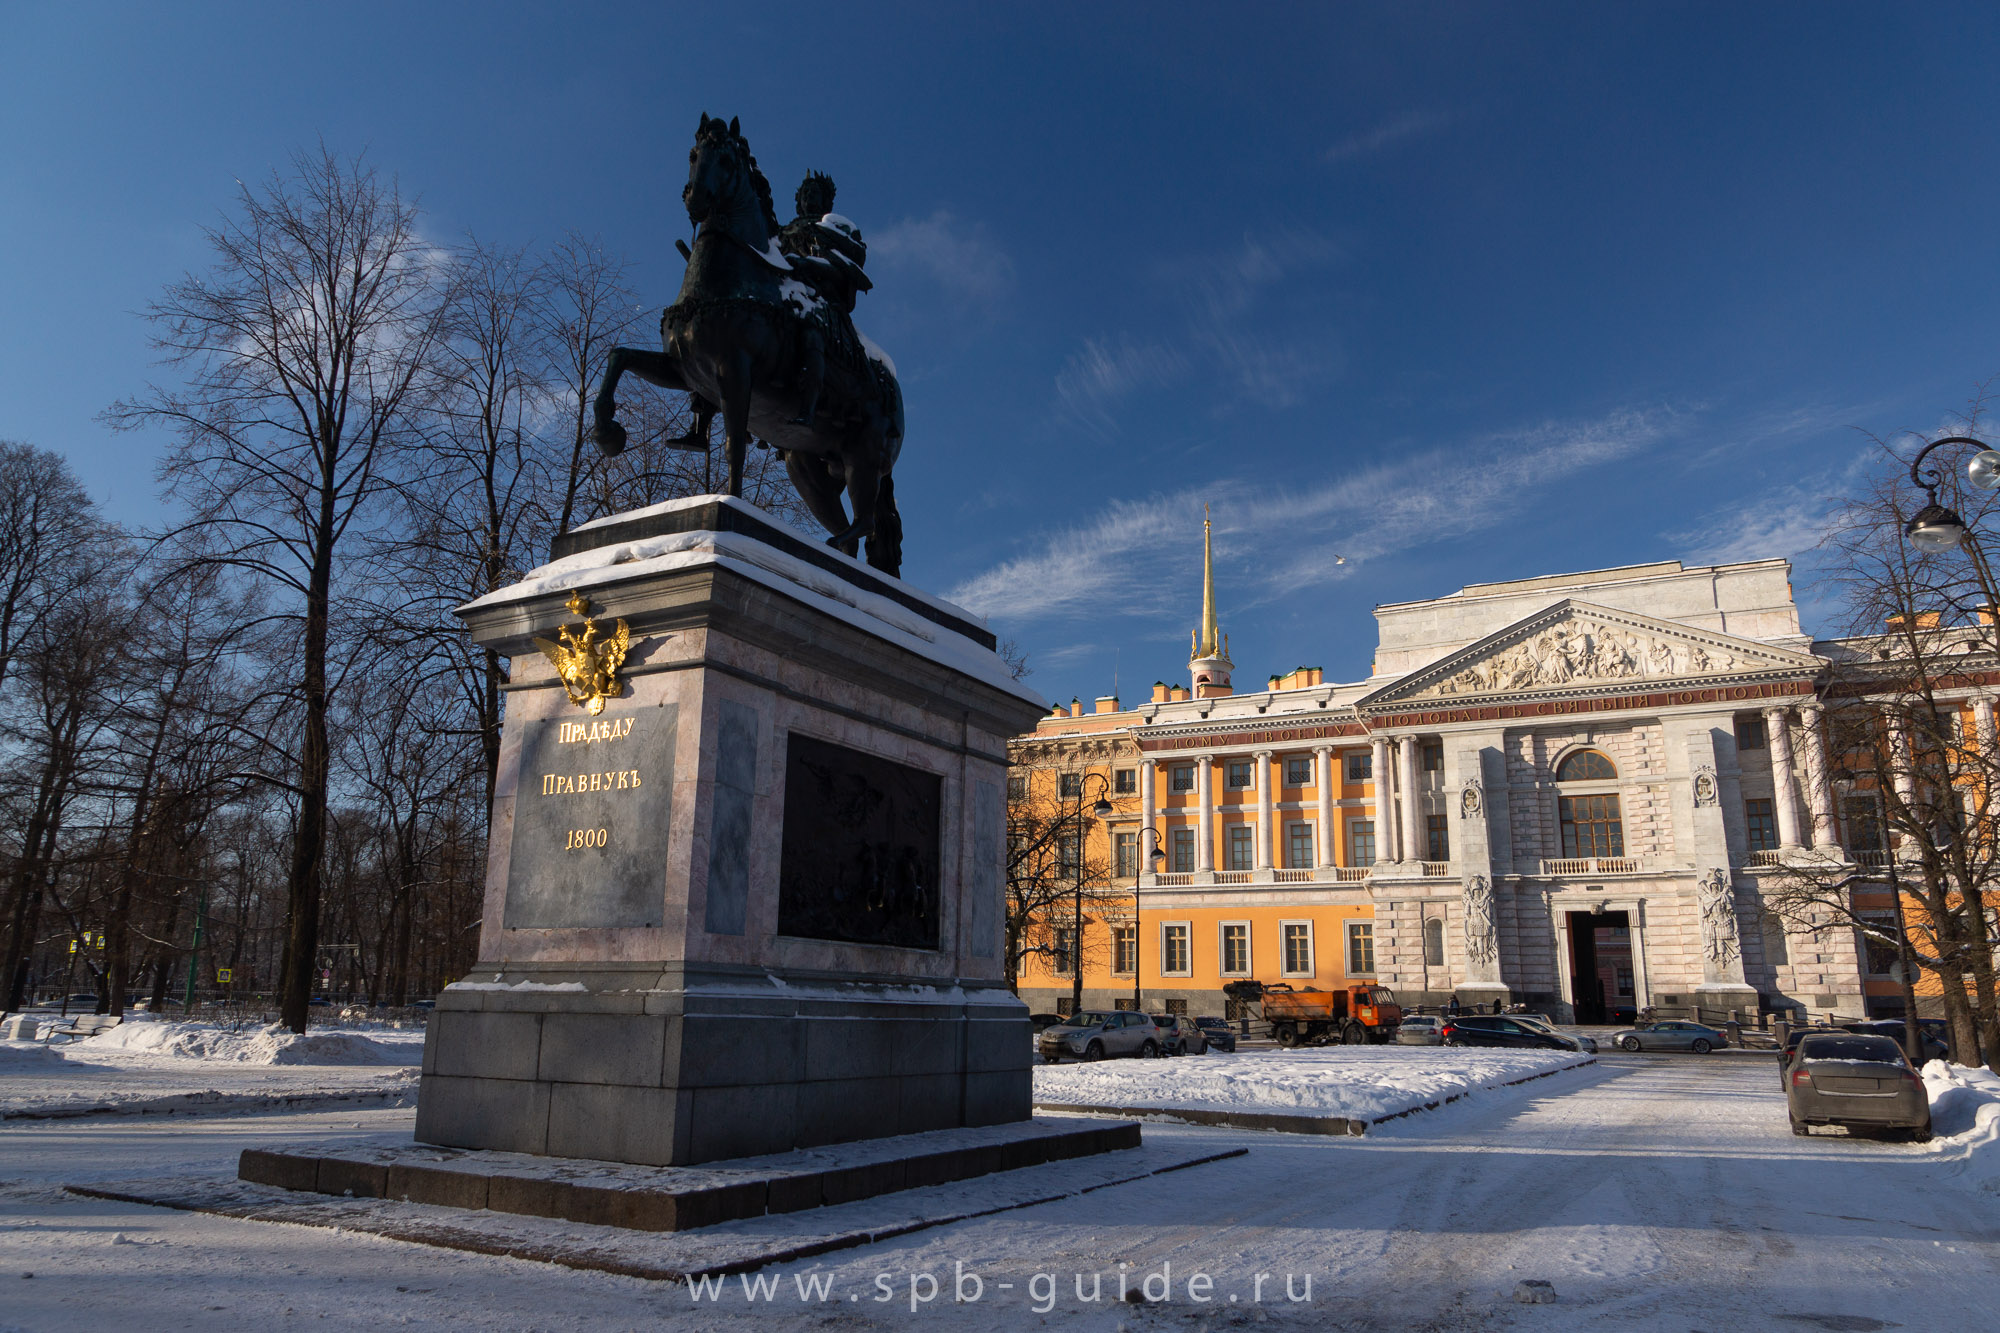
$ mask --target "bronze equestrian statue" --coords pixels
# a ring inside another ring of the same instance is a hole
[[[697,420],[690,434],[668,442],[676,447],[706,449],[711,418],[722,415],[729,495],[741,497],[745,453],[754,436],[779,450],[801,499],[832,535],[827,544],[854,556],[865,539],[867,563],[893,576],[901,571],[901,525],[891,477],[904,434],[903,400],[893,365],[851,322],[854,296],[872,286],[862,270],[867,250],[853,224],[831,213],[833,182],[814,172],[798,190],[799,218],[780,229],[767,183],[737,125],[702,115],[683,198],[696,231],[679,296],[661,315],[662,351],[613,347],[594,406],[594,439],[607,455],[625,447],[626,431],[615,419],[617,386],[624,373],[691,395]]]

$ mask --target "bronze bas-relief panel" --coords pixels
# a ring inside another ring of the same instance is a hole
[[[503,927],[507,929],[660,926],[663,913],[678,709],[673,703],[593,716],[578,710],[554,719],[523,722]]]
[[[779,900],[779,934],[798,937],[935,950],[939,944],[941,780],[936,774],[795,733],[788,739]]]

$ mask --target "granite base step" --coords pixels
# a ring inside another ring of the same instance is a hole
[[[458,1150],[414,1143],[329,1151],[295,1148],[247,1149],[239,1158],[238,1177],[245,1182],[340,1197],[394,1200],[539,1217],[643,1231],[684,1231],[767,1214],[789,1213],[1012,1170],[1142,1146],[1139,1124],[1033,1119],[1001,1125],[941,1130],[684,1167],[651,1167],[483,1150]]]

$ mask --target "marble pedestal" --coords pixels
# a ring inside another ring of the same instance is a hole
[[[426,1041],[416,1138],[430,1144],[679,1166],[881,1136],[1022,1120],[1030,1116],[1031,1026],[1002,978],[1006,738],[1032,726],[1044,705],[1010,678],[987,631],[963,612],[837,554],[740,502],[708,496],[619,517],[559,538],[553,563],[461,610],[475,641],[512,659],[478,967],[441,994]],[[580,622],[564,603],[581,592],[604,636],[623,618],[631,635],[619,690],[595,716],[572,702],[533,641]]]

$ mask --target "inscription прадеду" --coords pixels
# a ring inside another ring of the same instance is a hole
[[[507,928],[579,928],[659,925],[663,906],[677,719],[677,706],[666,704],[584,722],[548,720],[520,723],[521,744],[503,925]]]

